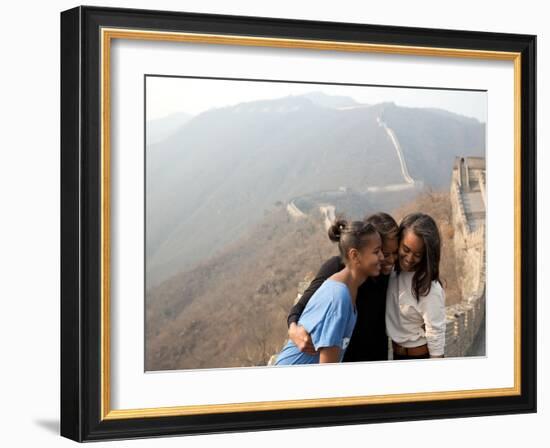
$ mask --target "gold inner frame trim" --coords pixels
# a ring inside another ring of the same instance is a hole
[[[440,400],[511,396],[521,394],[521,318],[521,167],[521,53],[448,48],[393,45],[315,40],[271,38],[210,34],[149,31],[135,29],[101,28],[101,181],[101,336],[100,340],[101,348],[101,420],[193,415],[236,412],[293,409]],[[110,151],[110,51],[112,39],[123,39],[268,47],[377,53],[405,55],[481,59],[514,61],[514,67],[514,224],[514,387],[502,388],[347,397],[254,402],[208,405],[195,405],[114,410],[110,408],[111,395],[110,384],[111,373],[110,362]]]

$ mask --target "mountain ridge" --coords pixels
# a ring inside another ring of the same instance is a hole
[[[412,110],[388,102],[364,107],[348,97],[328,98],[315,92],[304,95],[291,96],[270,100],[259,100],[208,110],[192,118],[170,137],[161,143],[147,146],[146,199],[147,239],[146,243],[147,283],[149,287],[178,271],[189,267],[201,257],[210,256],[226,244],[236,239],[262,218],[263,211],[277,201],[285,202],[300,196],[344,188],[361,192],[370,186],[395,185],[403,182],[399,159],[391,140],[376,120],[380,117],[393,129],[400,142],[412,177],[436,188],[444,186],[450,169],[444,169],[445,164],[451,164],[456,153],[468,153],[467,147],[474,147],[478,153],[484,151],[484,126],[431,110]],[[426,144],[431,154],[440,152],[442,156],[436,159],[425,154]],[[445,143],[446,131],[458,142]],[[425,131],[433,127],[435,122],[439,130],[433,132],[433,137]],[[471,134],[472,138],[456,137]]]

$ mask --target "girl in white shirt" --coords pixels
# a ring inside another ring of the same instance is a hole
[[[441,247],[440,236],[436,223],[430,216],[422,213],[414,213],[405,217],[399,227],[399,241],[398,258],[394,271],[390,276],[387,293],[386,314],[386,324],[388,336],[392,339],[393,359],[414,359],[444,356],[445,336],[445,295],[439,275],[439,267]]]

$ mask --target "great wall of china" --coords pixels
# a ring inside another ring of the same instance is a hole
[[[461,302],[446,307],[446,336],[445,357],[485,356],[485,280],[486,276],[485,259],[485,220],[486,200],[485,159],[477,157],[457,157],[453,167],[450,194],[454,232],[453,238],[457,263],[456,272],[460,284]],[[298,292],[295,304],[309,285],[309,281],[301,281],[298,286]],[[267,365],[272,365],[276,359],[274,354]],[[325,213],[325,220],[329,217]]]
[[[454,164],[450,191],[454,229],[454,242],[457,264],[456,268],[461,290],[462,301],[458,304],[447,307],[446,338],[445,356],[485,355],[485,282],[486,278],[485,257],[485,219],[486,203],[485,158],[479,158],[469,157],[456,159]]]

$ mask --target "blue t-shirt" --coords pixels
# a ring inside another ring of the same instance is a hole
[[[357,319],[357,314],[354,308],[349,290],[346,284],[332,279],[326,279],[308,302],[298,322],[310,335],[316,351],[323,347],[337,346],[341,348],[339,361],[341,362],[350,339]],[[312,364],[319,363],[320,354],[312,355],[301,352],[290,339],[278,355],[275,365],[301,364]]]

